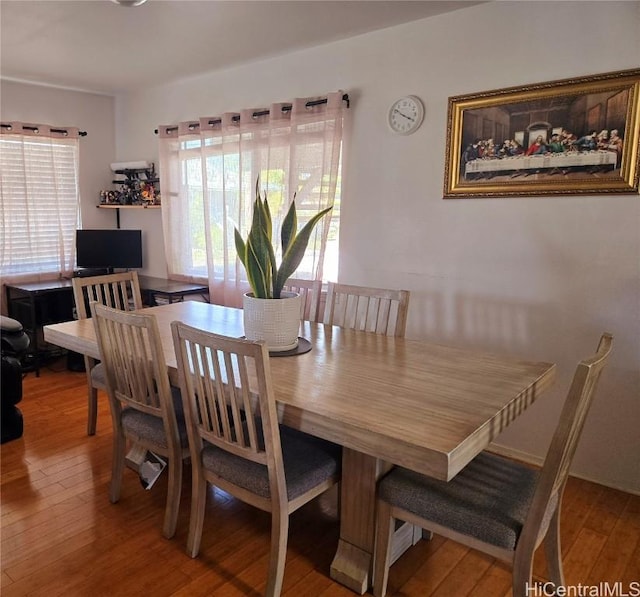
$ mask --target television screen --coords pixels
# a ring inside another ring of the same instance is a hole
[[[100,230],[84,229],[76,231],[76,256],[77,266],[81,268],[105,268],[112,270],[116,268],[121,269],[142,268],[142,245],[141,230],[108,229]]]

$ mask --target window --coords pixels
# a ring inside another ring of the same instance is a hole
[[[212,301],[236,306],[248,287],[244,270],[235,253],[234,233],[235,227],[245,236],[251,220],[256,181],[260,180],[260,191],[266,191],[276,235],[295,193],[299,229],[320,209],[333,204],[332,218],[324,218],[315,229],[304,259],[294,276],[311,279],[337,279],[340,205],[342,135],[345,110],[342,93],[333,93],[324,101],[297,100],[284,109],[281,103],[261,112],[244,111],[239,114],[225,114],[219,119],[204,118],[199,121],[182,123],[178,126],[160,127],[160,170],[164,235],[169,276],[197,281],[208,280]]]
[[[35,278],[43,274],[71,273],[74,265],[75,230],[80,226],[78,179],[78,159],[79,147],[77,131],[59,131],[46,126],[28,127],[15,123],[3,124],[0,140],[0,200],[2,221],[0,228],[0,274],[4,278],[30,277]]]

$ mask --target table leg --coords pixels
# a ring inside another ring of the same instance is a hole
[[[341,491],[341,516],[340,535],[338,549],[331,566],[330,574],[333,579],[360,594],[364,594],[370,586],[375,536],[375,510],[376,480],[390,467],[374,457],[343,447]]]
[[[33,353],[35,372],[36,377],[40,377],[40,351],[38,343],[38,336],[37,315],[35,297],[34,293],[30,293],[29,297],[31,324],[31,333],[32,331],[31,340]]]
[[[340,537],[337,551],[332,563],[330,571],[331,578],[359,594],[364,594],[372,584],[373,560],[375,541],[375,528],[376,488],[377,480],[393,466],[376,458],[347,448],[343,448],[340,512]],[[394,533],[391,562],[395,562],[410,546],[418,542],[422,537],[421,529],[405,523],[398,527]]]

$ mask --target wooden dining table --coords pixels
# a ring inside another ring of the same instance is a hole
[[[507,356],[467,350],[431,343],[350,330],[311,322],[302,322],[300,336],[310,341],[311,351],[293,356],[271,356],[270,362],[280,421],[284,424],[343,446],[339,544],[331,568],[331,577],[362,595],[370,586],[374,542],[376,481],[393,465],[400,465],[444,481],[450,480],[546,390],[555,380],[556,366],[550,363],[526,361]],[[176,360],[169,323],[178,320],[199,328],[234,337],[243,336],[242,310],[192,301],[143,309],[157,318],[172,383],[177,383]],[[91,319],[54,324],[43,327],[45,341],[96,358],[100,356]],[[398,531],[398,542],[406,544],[409,539]],[[400,553],[408,545],[399,545]]]

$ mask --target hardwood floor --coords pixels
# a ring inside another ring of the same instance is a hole
[[[136,474],[126,470],[121,501],[114,506],[108,499],[111,458],[111,423],[105,395],[101,393],[97,435],[86,436],[86,379],[84,373],[68,372],[64,360],[42,370],[40,378],[29,373],[24,382],[24,399],[19,405],[25,418],[25,436],[1,446],[1,591],[3,597],[32,596],[182,596],[260,596],[265,588],[270,529],[268,515],[239,502],[222,492],[210,491],[200,556],[193,560],[185,554],[190,498],[190,475],[187,468],[176,537],[168,541],[161,536],[166,490],[166,473],[149,492],[143,489]],[[566,582],[571,585],[621,581],[625,587],[640,579],[640,498],[571,477],[564,497],[562,529]],[[389,594],[405,597],[507,597],[510,593],[510,570],[493,559],[436,536],[432,541],[422,541],[406,553],[390,570]],[[292,515],[283,596],[344,597],[355,595],[327,576],[338,538],[338,524],[332,500],[320,499]],[[544,559],[539,551],[534,575],[545,580]]]

